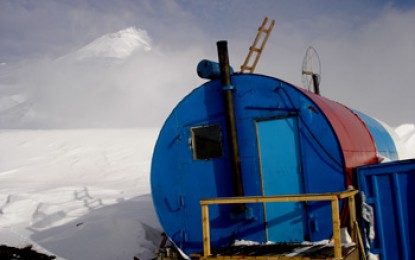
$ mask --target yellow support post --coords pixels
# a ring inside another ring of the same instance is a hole
[[[334,252],[334,258],[329,259],[343,260],[340,229],[339,200],[348,198],[349,202],[350,215],[352,226],[352,230],[356,225],[357,227],[354,196],[359,192],[356,190],[348,190],[346,191],[330,193],[310,194],[285,195],[271,196],[236,197],[205,199],[201,199],[200,202],[202,210],[202,216],[203,246],[204,248],[203,259],[207,259],[211,255],[210,238],[209,212],[208,205],[229,204],[254,203],[285,202],[310,201],[331,201],[332,211],[333,232]],[[287,259],[283,256],[267,256],[267,259]],[[357,236],[357,240],[359,237],[359,233],[357,229]],[[229,258],[236,259],[234,256]],[[244,255],[239,257],[244,258]]]
[[[359,228],[355,226],[356,216],[356,207],[355,200],[354,196],[352,196],[348,198],[349,209],[350,215],[349,219],[350,221],[351,235],[353,242],[357,243],[358,239],[357,236],[357,232],[356,228]]]
[[[202,216],[203,236],[203,241],[204,253],[204,257],[206,257],[210,255],[211,254],[210,243],[210,229],[209,216],[209,212],[208,205],[206,204],[202,204]]]
[[[342,256],[341,241],[340,228],[339,207],[338,199],[336,198],[331,200],[332,208],[332,213],[333,231],[334,251],[334,258],[335,260],[339,260],[343,259]]]

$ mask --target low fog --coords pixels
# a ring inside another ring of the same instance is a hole
[[[178,1],[147,1],[133,2],[119,0],[116,4],[110,1],[88,2],[76,1],[72,4],[59,2],[41,1],[30,3],[7,1],[0,3],[0,128],[68,128],[161,126],[175,105],[192,90],[205,82],[196,75],[196,66],[201,59],[217,60],[216,41],[228,40],[231,66],[238,70],[244,59],[262,21],[265,16],[275,19],[276,23],[255,72],[279,78],[301,87],[301,65],[306,49],[311,45],[317,50],[322,64],[321,79],[321,95],[381,120],[393,127],[415,122],[413,114],[415,110],[415,88],[412,76],[415,65],[415,34],[411,33],[415,20],[415,9],[408,4],[372,3],[353,1],[347,3],[318,1],[313,4],[295,1],[291,3],[238,1],[189,3]],[[130,46],[128,42],[106,42],[102,39],[129,28],[136,28],[135,46]],[[98,41],[100,48],[94,48]]]
[[[196,74],[196,66],[199,58],[203,56],[200,50],[194,49],[188,49],[181,52],[165,52],[156,48],[140,48],[143,46],[122,46],[122,40],[130,40],[131,35],[123,35],[124,39],[120,38],[106,42],[104,48],[96,41],[79,50],[54,60],[40,60],[32,62],[14,70],[12,74],[8,74],[9,81],[3,82],[1,87],[2,95],[0,128],[59,128],[160,126],[173,108],[192,88],[201,83]]]

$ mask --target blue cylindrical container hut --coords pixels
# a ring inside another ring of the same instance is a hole
[[[355,183],[354,169],[359,166],[377,163],[379,154],[394,160],[399,157],[391,135],[377,120],[347,107],[276,78],[254,74],[235,74],[231,77],[244,196],[257,196],[333,192],[342,191]],[[160,222],[168,236],[186,253],[199,252],[203,250],[200,198],[234,197],[227,135],[221,82],[217,79],[207,82],[190,93],[173,110],[162,128],[154,150],[151,173],[151,186],[154,203]],[[248,204],[244,213],[236,212],[233,205],[210,206],[211,247],[228,246],[236,240],[267,241],[280,242],[315,241],[331,238],[332,232],[330,203],[320,202],[308,203]]]

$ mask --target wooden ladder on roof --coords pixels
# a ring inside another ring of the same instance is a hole
[[[267,28],[268,18],[269,17],[265,17],[260,28],[259,27],[258,32],[254,41],[252,45],[249,49],[249,52],[242,66],[241,67],[240,73],[244,73],[245,71],[249,71],[249,73],[253,73],[260,57],[263,50],[270,34],[274,26],[276,20],[272,20],[268,26]],[[249,65],[252,57],[254,53],[256,54],[253,62],[252,65]]]

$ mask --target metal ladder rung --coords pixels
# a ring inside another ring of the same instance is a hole
[[[260,48],[252,47],[252,45],[249,49],[250,51],[255,52],[259,52],[262,50]]]

